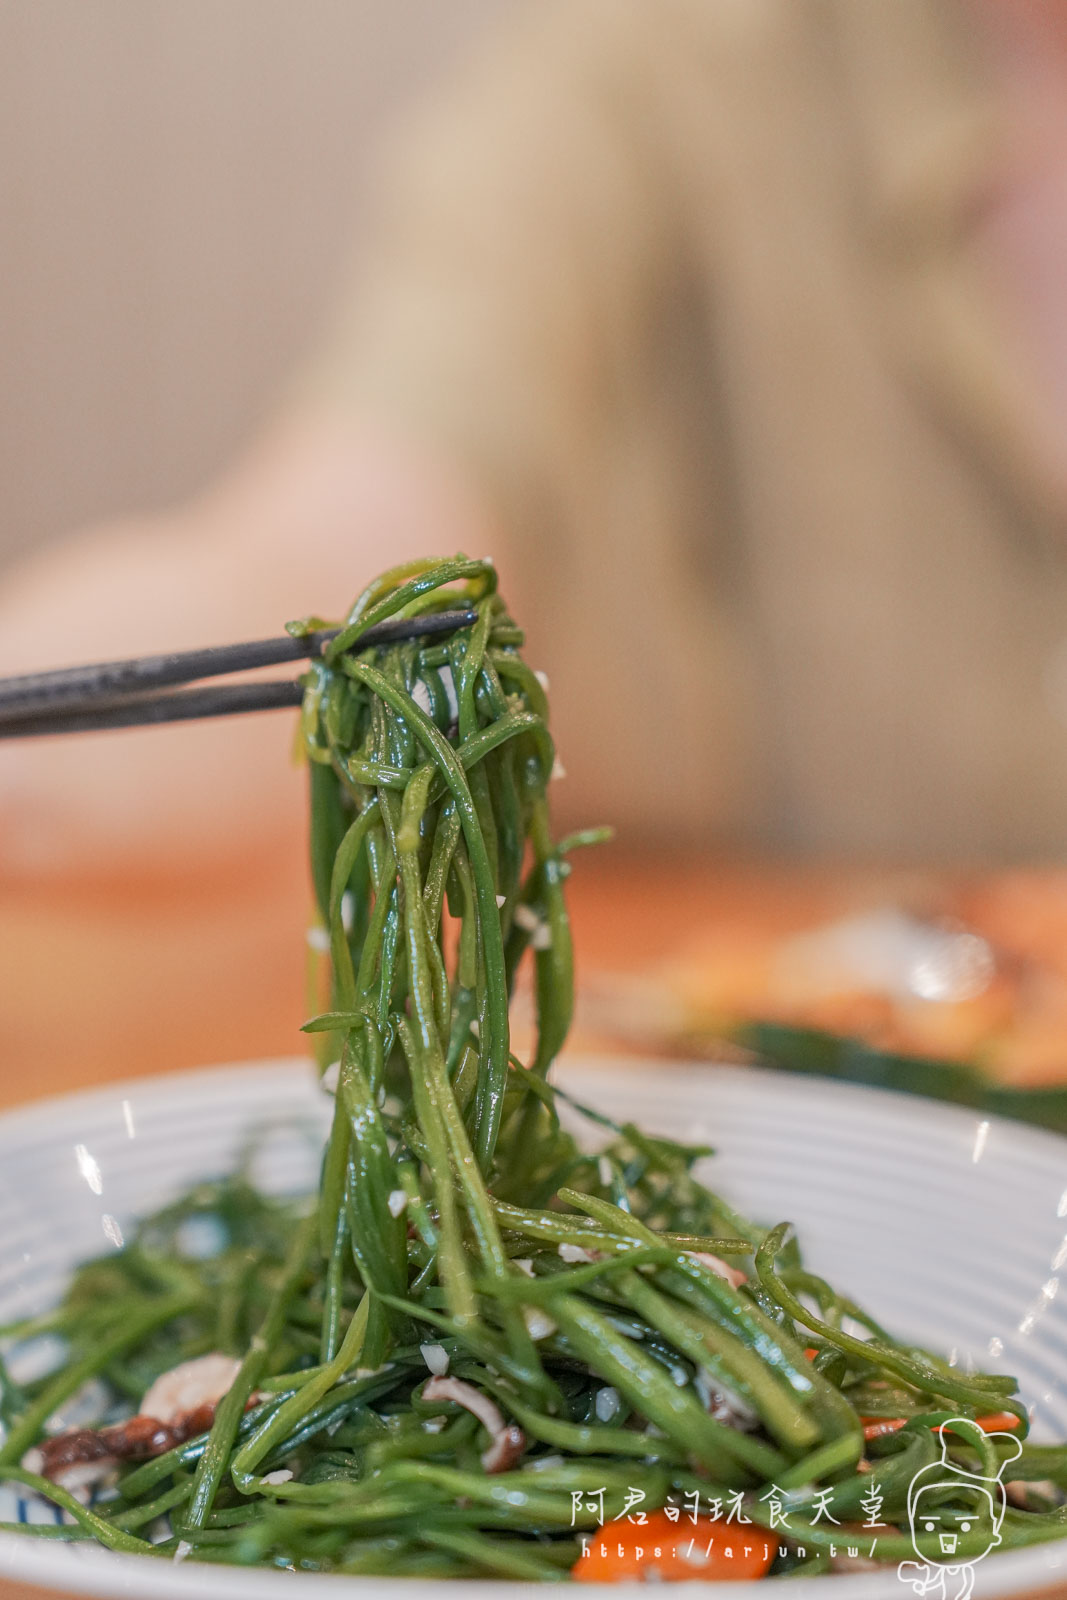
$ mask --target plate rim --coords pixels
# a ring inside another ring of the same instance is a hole
[[[3,1531],[0,1535],[0,1577],[99,1599],[121,1595],[134,1600],[202,1600],[217,1594],[230,1600],[256,1600],[267,1591],[312,1600],[316,1592],[366,1600],[380,1592],[400,1600],[433,1600],[434,1595],[451,1597],[470,1588],[469,1580],[379,1578],[218,1567],[205,1562],[181,1566],[148,1557],[112,1552],[84,1544],[59,1545]],[[860,1103],[882,1102],[957,1130],[983,1122],[1023,1148],[1038,1146],[1051,1156],[1067,1157],[1067,1136],[979,1109],[931,1100],[899,1090],[824,1077],[781,1073],[770,1067],[606,1053],[563,1055],[556,1064],[565,1086],[572,1074],[585,1081],[607,1072],[638,1082],[654,1075],[672,1077],[680,1092],[690,1083],[773,1087],[805,1099],[844,1098]],[[0,1144],[19,1132],[47,1126],[58,1110],[71,1117],[126,1099],[183,1096],[199,1086],[268,1075],[308,1092],[314,1089],[314,1062],[310,1057],[290,1055],[233,1061],[111,1081],[70,1092],[40,1096],[0,1112]],[[1062,1586],[1067,1568],[1067,1531],[1062,1539],[1002,1554],[982,1575],[981,1600],[1005,1600]],[[892,1567],[869,1573],[833,1576],[833,1591],[826,1590],[827,1576],[789,1580],[789,1594],[797,1600],[815,1600],[831,1592],[834,1600],[885,1600],[905,1595]],[[486,1600],[526,1600],[544,1587],[510,1580],[478,1579],[476,1592]],[[604,1596],[646,1593],[644,1584],[585,1585]],[[752,1591],[749,1584],[728,1582],[715,1585],[724,1600],[738,1600]]]

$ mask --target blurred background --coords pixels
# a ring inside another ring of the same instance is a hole
[[[293,614],[339,614],[370,575],[415,553],[491,552],[551,691],[567,779],[557,789],[562,823],[615,822],[620,843],[576,869],[572,889],[582,963],[581,1043],[774,1056],[790,1066],[901,1081],[1067,1124],[1067,597],[1067,27],[1058,0],[745,0],[545,0],[0,0],[0,673],[273,633]],[[297,1049],[308,907],[302,774],[291,759],[291,717],[0,747],[0,1099],[11,1101],[106,1078]]]
[[[228,0],[222,7],[206,0],[5,0],[0,7],[0,136],[3,140],[0,326],[0,563],[88,522],[168,504],[199,491],[269,416],[350,277],[375,168],[391,128],[493,23],[516,11],[518,0],[305,0]]]
[[[0,239],[0,577],[81,529],[170,506],[197,494],[271,416],[351,275],[376,164],[391,128],[516,0],[308,0],[297,7],[286,0],[91,0],[5,0],[0,6],[0,136],[4,147]],[[294,1049],[303,1002],[302,940],[307,904],[301,844],[253,887],[244,868],[196,891],[118,856],[100,882],[79,844],[74,802],[39,848],[27,847],[22,824],[35,807],[8,770],[1,811],[5,866],[0,894],[0,1097],[10,1101],[84,1082],[233,1054]],[[9,670],[82,657],[55,637],[31,659],[24,638],[9,646]],[[164,1028],[152,1019],[163,992],[187,997]],[[236,1025],[225,1024],[227,971],[240,998]],[[136,539],[151,546],[162,530],[150,517],[138,523]],[[322,595],[339,607],[366,574],[358,570],[342,595]],[[109,810],[122,782],[105,779],[102,805]],[[147,953],[145,922],[157,925],[161,943]],[[293,774],[290,804],[298,817],[301,785]],[[189,635],[180,618],[170,642],[180,647]],[[189,1001],[197,1021],[174,1028]],[[102,761],[123,764],[122,744]],[[26,638],[41,632],[38,606]],[[283,733],[278,765],[288,767]]]

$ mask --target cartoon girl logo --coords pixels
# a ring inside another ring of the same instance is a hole
[[[909,1486],[908,1513],[912,1542],[920,1561],[900,1562],[897,1575],[920,1595],[937,1595],[942,1600],[969,1600],[974,1586],[974,1565],[999,1544],[1006,1500],[1001,1474],[1022,1452],[1022,1443],[1013,1433],[984,1434],[972,1420],[952,1417],[938,1426],[942,1458],[918,1470]],[[996,1443],[1005,1452],[995,1476],[989,1477],[979,1468],[973,1471],[949,1457],[948,1450],[954,1434],[962,1444]]]

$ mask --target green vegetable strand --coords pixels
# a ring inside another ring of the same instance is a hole
[[[30,1527],[35,1537],[91,1539],[123,1553],[340,1574],[559,1582],[579,1559],[579,1533],[631,1509],[728,1502],[788,1550],[775,1569],[826,1570],[842,1522],[862,1519],[873,1482],[881,1493],[879,1559],[912,1558],[906,1499],[914,1473],[937,1458],[940,1422],[1008,1411],[1024,1451],[1011,1468],[1029,1497],[1004,1518],[1004,1549],[1067,1533],[1067,1445],[1033,1445],[1013,1378],[960,1372],[895,1337],[804,1265],[785,1224],[769,1231],[738,1215],[700,1180],[707,1149],[660,1138],[571,1100],[549,1077],[574,1015],[574,958],[565,889],[574,851],[605,839],[604,829],[553,837],[547,795],[556,764],[544,684],[521,656],[523,637],[501,600],[492,563],[460,557],[406,563],[369,583],[306,678],[300,729],[309,772],[310,874],[319,929],[308,956],[314,1042],[332,1111],[315,1198],[268,1199],[249,1179],[248,1160],[129,1229],[127,1245],[78,1269],[57,1312],[0,1329],[0,1463],[7,1478],[62,1509],[64,1525]],[[162,1372],[216,1349],[240,1362],[210,1429],[147,1461],[120,1461],[91,1509],[23,1463],[58,1407],[97,1379],[104,1421],[127,1415]],[[366,630],[391,617],[414,620],[447,610],[474,613],[456,633],[365,646]],[[995,1472],[1010,1446],[995,1435],[953,1445],[958,1460]],[[64,1351],[43,1379],[19,1377],[21,1355],[46,1335]],[[530,997],[527,1065],[511,1038],[512,1001]],[[775,1493],[788,1499],[792,1532],[781,1534],[768,1507]],[[868,1418],[887,1418],[896,1431],[865,1438]],[[983,1541],[979,1527],[961,1535],[962,1560]],[[215,1243],[194,1246],[205,1225]]]

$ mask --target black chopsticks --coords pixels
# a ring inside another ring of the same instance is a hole
[[[298,680],[232,684],[190,689],[175,688],[200,680],[317,656],[339,630],[327,630],[296,637],[288,635],[244,643],[99,663],[0,679],[0,740],[158,724],[280,709],[299,705],[304,690]],[[478,613],[464,610],[385,620],[360,635],[357,650],[400,639],[441,636],[473,624]]]

